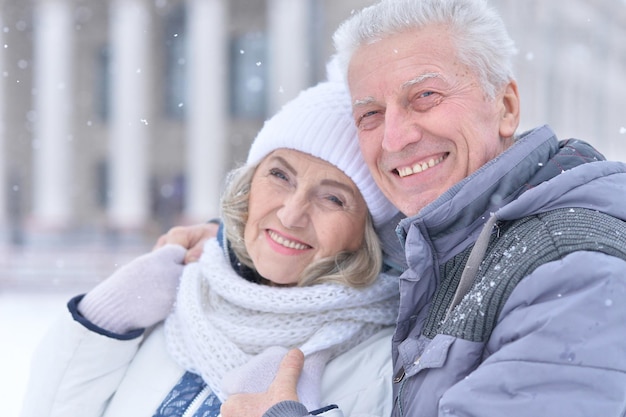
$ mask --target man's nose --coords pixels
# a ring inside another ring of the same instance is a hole
[[[388,106],[385,112],[384,137],[383,136],[382,147],[386,152],[398,152],[402,150],[408,145],[421,139],[421,132],[414,119],[415,117],[410,110],[399,106]]]

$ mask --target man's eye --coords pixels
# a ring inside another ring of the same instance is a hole
[[[372,110],[366,112],[359,116],[356,122],[357,128],[362,131],[370,130],[374,129],[380,125],[384,119],[384,113],[380,110]]]
[[[442,98],[441,94],[433,91],[424,91],[415,96],[412,102],[412,106],[414,110],[421,112],[426,111],[436,106],[441,102]]]
[[[359,123],[365,119],[374,115],[378,113],[378,111],[376,110],[371,110],[373,111],[369,111],[361,115],[358,119],[358,123]]]

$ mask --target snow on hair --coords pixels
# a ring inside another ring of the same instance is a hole
[[[458,58],[462,63],[475,70],[487,95],[493,98],[500,88],[513,79],[512,58],[517,52],[514,43],[510,37],[501,18],[495,10],[488,6],[486,0],[382,0],[357,12],[340,25],[333,36],[334,42],[342,72],[346,74],[351,57],[359,47],[379,41],[387,36],[425,28],[432,25],[444,25],[448,30],[457,49]]]

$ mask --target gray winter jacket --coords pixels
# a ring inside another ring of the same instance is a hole
[[[626,227],[626,164],[593,161],[600,158],[586,144],[576,141],[559,142],[547,126],[522,136],[513,147],[450,190],[413,218],[403,220],[399,226],[405,245],[409,269],[401,277],[401,309],[394,341],[395,416],[622,416],[626,408]],[[485,254],[479,258],[477,275],[460,303],[445,318],[474,243],[491,213],[498,222],[487,236],[491,240]],[[614,245],[610,251],[601,250]]]
[[[394,373],[394,416],[468,416],[495,417],[624,416],[626,411],[626,222],[626,164],[606,161],[586,143],[574,140],[559,142],[551,130],[545,126],[522,135],[512,147],[442,195],[414,217],[402,220],[397,230],[404,245],[408,268],[400,278],[401,304],[393,345]],[[299,414],[275,414],[272,408],[266,416]]]

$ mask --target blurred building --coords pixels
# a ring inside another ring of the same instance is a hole
[[[249,144],[264,120],[301,90],[323,78],[325,62],[332,53],[331,36],[337,25],[353,11],[373,1],[357,0],[0,0],[1,43],[0,61],[0,242],[29,243],[52,237],[85,236],[96,238],[112,234],[153,237],[175,224],[203,221],[218,215],[218,202],[225,172],[244,159]],[[501,11],[518,46],[517,70],[522,98],[522,129],[549,122],[561,137],[576,136],[590,141],[613,159],[626,159],[626,0],[492,0],[493,4]]]

